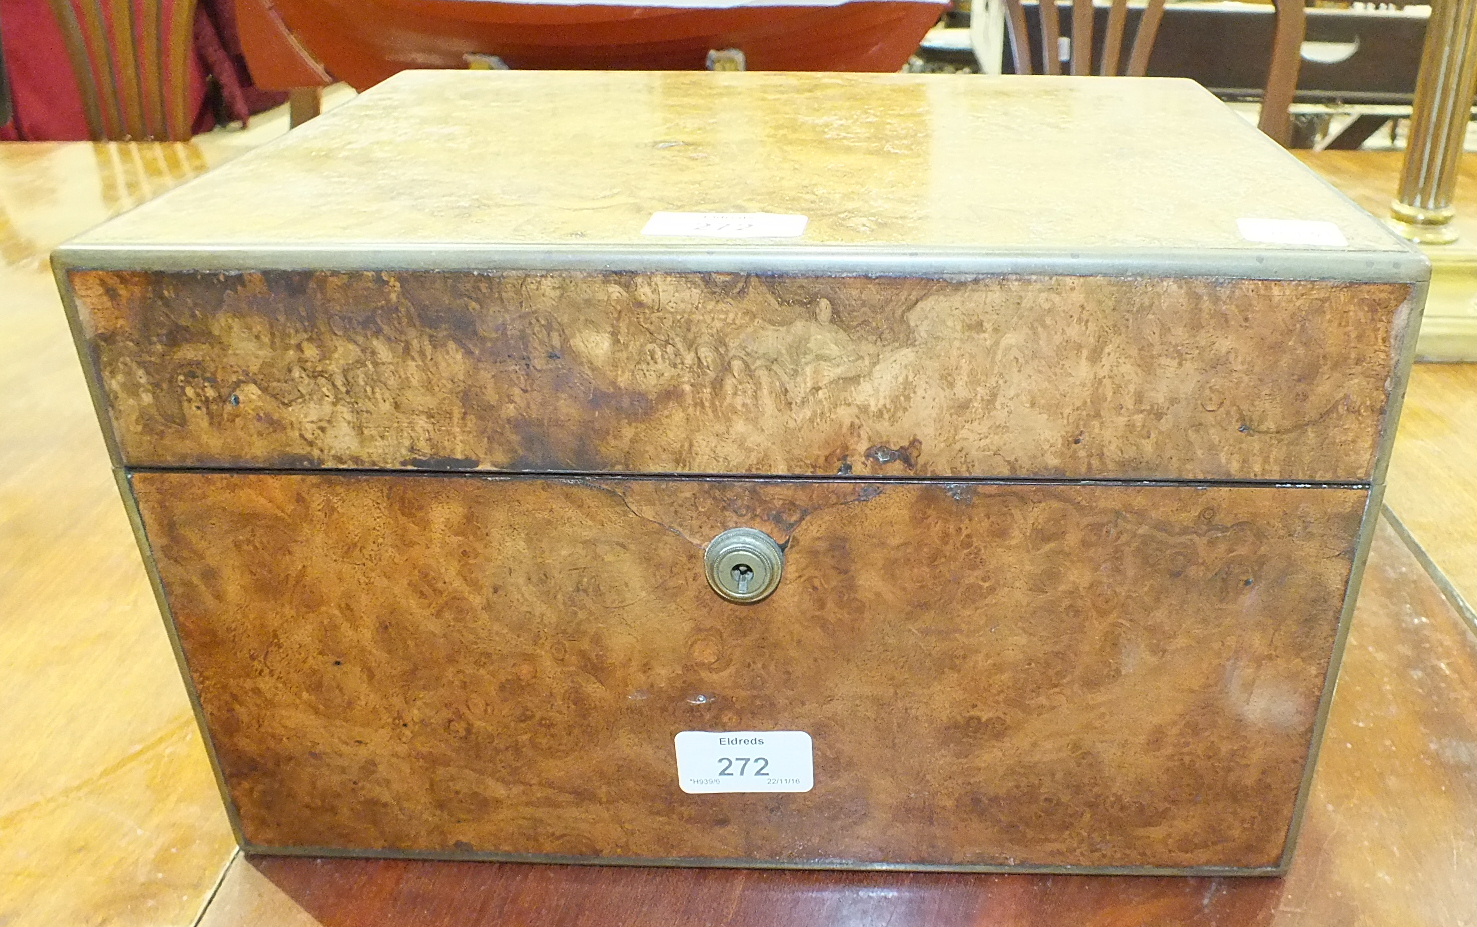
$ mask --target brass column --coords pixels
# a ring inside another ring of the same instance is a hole
[[[1446,244],[1456,240],[1458,234],[1452,226],[1454,189],[1477,83],[1477,0],[1433,0],[1425,41],[1398,197],[1392,205],[1391,224],[1407,239],[1430,244]]]

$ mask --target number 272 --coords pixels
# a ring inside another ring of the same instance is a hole
[[[745,758],[741,757],[731,758],[717,758],[721,768],[719,774],[721,776],[743,775],[767,776],[768,760],[762,757],[754,758]],[[752,773],[746,772],[751,762],[755,765]],[[738,764],[738,772],[733,771],[735,764]]]

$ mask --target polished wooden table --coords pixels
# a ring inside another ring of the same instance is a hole
[[[1297,856],[1286,879],[1196,879],[632,869],[392,861],[232,857],[229,833],[118,499],[43,256],[58,241],[203,169],[222,155],[188,146],[16,146],[0,148],[0,493],[0,820],[0,924],[17,927],[83,924],[160,925],[240,925],[351,927],[358,925],[767,925],[889,924],[1300,925],[1415,927],[1477,923],[1477,640],[1400,538],[1382,526],[1371,558]],[[1440,512],[1469,512],[1476,478],[1460,456],[1446,460],[1443,481],[1420,475],[1443,470],[1436,444],[1445,425],[1411,433],[1423,457],[1396,455],[1389,498],[1418,539],[1439,538]],[[1427,377],[1417,370],[1410,405],[1428,412],[1410,423],[1437,422],[1439,406],[1471,408],[1477,377]]]

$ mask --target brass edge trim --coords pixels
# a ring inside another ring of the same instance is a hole
[[[132,486],[132,474],[124,468],[114,468],[114,474],[169,641],[221,796],[231,830],[239,847],[247,846],[237,807],[229,790],[186,655],[182,646],[167,595]]]
[[[1382,512],[1388,512],[1383,505],[1386,476],[1398,427],[1399,416],[1414,362],[1421,318],[1429,286],[1429,281],[1416,284],[1401,309],[1409,308],[1400,337],[1399,355],[1391,375],[1391,383],[1377,447],[1372,478],[1339,622],[1304,772],[1285,844],[1281,864],[1285,869],[1290,864],[1296,849],[1336,688],[1340,669],[1375,531]]]
[[[116,469],[123,466],[121,445],[109,411],[108,399],[102,382],[100,362],[95,353],[82,321],[70,277],[71,266],[54,254],[51,259],[52,272],[61,298],[62,305],[72,336],[73,345],[80,364],[111,465]]]
[[[521,471],[331,467],[292,468],[259,466],[162,466],[129,464],[129,473],[184,473],[221,476],[256,475],[332,477],[386,477],[467,478],[502,481],[529,480],[577,482],[586,480],[688,482],[729,481],[758,482],[909,485],[1029,485],[1074,487],[1167,488],[1236,488],[1369,490],[1370,484],[1363,481],[1315,481],[1199,478],[1193,477],[1155,478],[1115,477],[1036,477],[927,475],[921,476],[758,473],[712,473],[641,471],[573,471],[551,470]]]
[[[1381,421],[1371,481],[1372,485],[1383,486],[1393,453],[1401,411],[1417,353],[1422,323],[1430,285],[1428,281],[1414,285],[1407,299],[1398,310],[1396,314],[1404,314],[1403,330],[1397,333],[1398,342],[1398,354],[1390,375],[1385,412]]]
[[[1377,483],[1369,488],[1331,654],[1314,723],[1303,773],[1278,868],[1284,871],[1290,866],[1296,849],[1336,689],[1344,653],[1379,515],[1384,491],[1384,483]]]
[[[1400,337],[1399,354],[1392,372],[1385,413],[1381,423],[1369,497],[1367,501],[1344,602],[1305,769],[1285,847],[1282,862],[1284,867],[1290,865],[1299,838],[1319,755],[1323,742],[1341,665],[1373,539],[1381,514],[1390,514],[1383,502],[1387,473],[1393,453],[1400,415],[1414,364],[1421,322],[1429,287],[1428,280],[1414,286],[1408,299],[1401,309],[1406,315]]]
[[[1195,867],[1048,865],[1027,863],[1013,864],[969,864],[897,863],[828,859],[794,861],[782,860],[767,861],[727,858],[652,858],[571,856],[555,854],[512,853],[473,851],[364,850],[323,847],[272,847],[243,843],[243,852],[248,855],[295,857],[326,857],[346,859],[372,859],[535,863],[596,866],[851,871],[937,872],[1011,874],[1227,877],[1263,877],[1284,875],[1285,866],[1249,867],[1209,866]]]
[[[1443,595],[1464,620],[1474,634],[1477,634],[1477,610],[1470,604],[1444,571],[1435,562],[1410,530],[1389,506],[1385,505],[1382,509],[1383,515],[1439,589]]]
[[[913,249],[884,246],[740,246],[718,250],[715,244],[578,246],[538,244],[403,243],[392,245],[349,241],[322,245],[159,243],[146,245],[94,244],[82,240],[62,245],[57,252],[76,269],[218,272],[285,271],[350,272],[439,271],[475,273],[496,271],[714,273],[907,276],[1042,274],[1057,276],[1155,277],[1308,281],[1319,280],[1353,283],[1421,283],[1429,279],[1430,265],[1420,253],[1294,249],[1261,252],[1238,249],[1107,249],[1090,253],[1070,250],[945,248]]]

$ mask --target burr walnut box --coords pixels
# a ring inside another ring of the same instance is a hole
[[[62,247],[55,264],[124,494],[240,841],[253,852],[760,866],[1274,874],[1290,856],[1372,526],[1428,269],[1419,256],[1194,84],[1179,81],[878,75],[406,72],[313,122]]]

